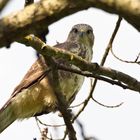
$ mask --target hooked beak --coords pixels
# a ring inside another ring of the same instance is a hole
[[[79,33],[80,37],[83,37],[85,33],[83,32],[81,32]]]

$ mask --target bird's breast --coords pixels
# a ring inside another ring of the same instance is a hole
[[[83,83],[84,79],[84,77],[80,75],[73,73],[64,71],[60,71],[59,74],[59,80],[60,78],[59,82],[60,80],[61,94],[62,92],[65,97],[67,102],[70,104],[73,99],[74,99],[76,94],[77,94],[81,87]],[[73,66],[72,67],[77,69],[77,67]]]

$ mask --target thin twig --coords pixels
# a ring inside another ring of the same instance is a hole
[[[39,124],[40,122],[40,124],[48,127],[48,126],[51,127],[58,127],[65,126],[65,124],[61,125],[49,125],[45,124],[41,121],[39,121],[41,120],[37,118],[39,117],[35,117],[36,122],[39,129],[41,136],[43,133],[43,132],[40,127]],[[63,140],[61,139],[55,139],[49,138],[46,134],[45,137],[49,140]]]
[[[135,62],[138,62],[138,60],[140,57],[140,51],[135,60]],[[139,62],[140,64],[140,61]]]
[[[77,119],[76,121],[79,127],[80,127],[82,139],[85,140],[99,140],[95,137],[88,137],[86,136],[83,124]]]
[[[81,106],[83,103],[84,105],[84,101],[80,103],[75,105],[70,106],[69,108],[73,108]]]
[[[112,47],[113,42],[117,33],[121,23],[122,19],[123,18],[119,16],[114,30],[108,44],[102,59],[100,65],[103,66],[107,58],[109,52]]]
[[[65,124],[55,125],[46,124],[41,121],[37,116],[36,119],[41,125],[43,125],[49,127],[58,127],[67,126]]]
[[[41,129],[39,125],[40,122],[38,121],[38,118],[35,116],[35,121],[36,121],[36,123],[41,135]],[[39,123],[38,123],[39,122]]]
[[[112,47],[113,42],[117,33],[121,23],[122,19],[123,18],[119,16],[117,21],[116,24],[116,25],[111,37],[106,49],[102,59],[100,65],[103,66],[106,60],[110,50]],[[96,77],[93,84],[93,93],[95,88],[96,87],[97,81]],[[92,97],[94,100],[93,96]]]
[[[120,104],[109,106],[111,105],[105,105],[97,101],[96,99],[92,98],[93,101],[102,106],[108,108],[113,108],[120,107],[123,103],[122,101]]]
[[[109,108],[113,108],[120,107],[123,103],[122,101],[120,104],[109,106],[111,105],[106,105],[101,103],[94,98],[92,98],[93,101],[98,104],[104,107]],[[84,105],[85,99],[84,101],[76,105],[71,106],[68,108],[73,108],[81,106],[83,103]]]
[[[140,56],[140,52],[134,61],[132,61],[124,60],[118,57],[114,52],[111,46],[111,52],[114,57],[118,60],[125,63],[129,63],[136,64],[140,64],[140,60],[139,62],[138,60]]]

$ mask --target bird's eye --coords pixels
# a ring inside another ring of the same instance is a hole
[[[78,31],[75,27],[73,30],[74,33],[77,33]]]
[[[91,34],[92,32],[93,31],[89,29],[88,31],[87,29],[87,34]]]

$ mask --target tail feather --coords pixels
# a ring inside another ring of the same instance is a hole
[[[0,110],[0,133],[1,133],[10,125],[16,120],[16,118],[12,108],[12,106],[10,103],[9,105],[5,107]]]

